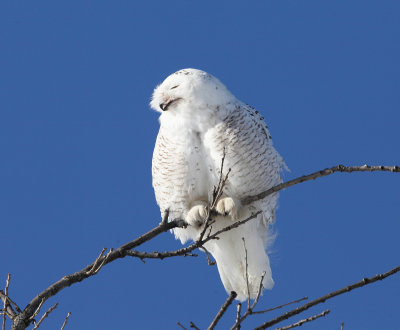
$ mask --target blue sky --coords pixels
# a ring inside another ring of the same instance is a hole
[[[277,148],[291,169],[285,180],[341,163],[348,165],[376,164],[399,165],[400,3],[395,1],[193,1],[7,1],[0,3],[0,183],[1,255],[0,282],[12,273],[10,296],[23,307],[38,293],[64,275],[75,272],[95,259],[102,247],[118,247],[157,225],[160,219],[151,184],[151,156],[158,128],[157,115],[148,105],[154,87],[173,71],[188,67],[203,69],[218,77],[239,99],[256,107],[266,118]],[[281,193],[275,229],[278,235],[270,255],[276,287],[264,294],[259,308],[268,308],[306,295],[314,298],[366,277],[389,270],[399,264],[400,226],[399,175],[388,173],[337,174],[299,185]],[[96,276],[64,290],[44,306],[60,303],[41,329],[60,328],[66,314],[71,311],[68,329],[177,329],[176,321],[188,325],[191,320],[204,329],[227,297],[215,267],[209,267],[203,254],[196,258],[178,258],[160,261],[120,260],[108,265]],[[399,275],[336,298],[305,313],[304,318],[330,308],[329,316],[308,325],[309,329],[338,329],[342,321],[347,329],[394,329],[399,322],[398,305],[400,282]],[[167,233],[141,248],[146,251],[177,249],[181,244]],[[260,324],[276,314],[252,317],[245,329]],[[233,308],[221,322],[221,329],[233,325]]]

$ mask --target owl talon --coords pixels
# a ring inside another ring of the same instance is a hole
[[[203,225],[206,220],[208,216],[207,204],[203,202],[201,202],[198,204],[193,206],[189,211],[186,216],[186,222],[190,225],[195,227],[199,227]]]
[[[224,197],[219,200],[216,206],[216,211],[220,214],[226,216],[231,215],[232,219],[236,219],[239,206],[239,202],[230,197]]]

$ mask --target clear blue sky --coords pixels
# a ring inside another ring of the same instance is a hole
[[[351,165],[373,164],[400,165],[399,141],[400,103],[400,1],[284,1],[101,1],[3,1],[0,5],[0,218],[0,282],[4,283],[8,272],[12,274],[10,296],[23,307],[38,293],[65,274],[72,273],[92,261],[103,247],[118,247],[158,224],[160,219],[151,184],[151,156],[158,128],[157,115],[148,105],[153,88],[172,72],[187,67],[203,69],[219,77],[239,99],[256,107],[266,118],[277,148],[291,169],[287,179],[340,163]],[[272,291],[265,292],[259,307],[268,308],[306,295],[313,298],[398,265],[400,261],[400,175],[387,173],[361,174],[339,174],[297,186],[281,193],[276,225],[277,239],[272,249],[271,261],[276,284]],[[59,329],[67,312],[72,312],[67,329],[177,329],[176,321],[188,325],[191,320],[202,328],[208,325],[226,296],[215,267],[208,267],[204,254],[196,258],[178,258],[161,261],[120,260],[107,266],[96,276],[64,290],[44,306],[61,303],[44,324],[43,329]],[[332,300],[305,313],[304,318],[330,308],[332,314],[309,325],[309,329],[338,329],[342,321],[347,329],[395,329],[399,323],[400,279],[399,275]],[[142,248],[150,251],[180,248],[180,243],[167,233]],[[234,315],[230,311],[221,322],[221,329],[232,325]],[[252,317],[246,328],[263,322],[272,315]]]

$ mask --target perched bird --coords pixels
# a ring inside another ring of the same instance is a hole
[[[245,197],[256,195],[282,182],[280,172],[286,166],[283,160],[273,146],[270,134],[262,116],[252,107],[236,99],[218,79],[203,71],[195,69],[183,69],[172,74],[155,88],[150,105],[155,110],[160,112],[160,127],[155,146],[152,165],[153,185],[157,202],[163,215],[169,209],[169,220],[184,219],[189,225],[185,228],[174,228],[174,235],[183,243],[189,240],[197,240],[204,227],[213,197],[213,187],[217,186],[220,179],[221,164],[224,157],[224,174],[230,169],[221,197],[216,205],[211,234],[237,221],[243,220],[258,212],[257,217],[238,227],[220,234],[218,240],[210,240],[204,246],[213,256],[216,261],[221,279],[227,292],[236,291],[238,301],[256,297],[263,276],[263,288],[270,289],[274,285],[266,248],[272,237],[269,228],[275,217],[275,210],[277,206],[277,193],[245,205],[241,204]]]

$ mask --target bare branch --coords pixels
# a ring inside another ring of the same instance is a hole
[[[168,214],[169,210],[166,210],[162,221],[159,225],[148,232],[114,250],[110,250],[107,255],[101,254],[95,261],[95,262],[72,274],[65,276],[44,290],[31,300],[31,301],[22,312],[14,302],[9,298],[7,294],[0,290],[0,296],[3,302],[6,306],[3,312],[13,320],[13,329],[24,329],[32,321],[31,317],[37,309],[41,302],[46,300],[55,295],[61,290],[73,284],[80,282],[89,277],[96,274],[102,267],[115,260],[129,256],[139,257],[142,260],[146,258],[157,258],[162,259],[167,257],[180,256],[193,256],[190,252],[202,246],[210,240],[219,238],[218,235],[230,230],[236,228],[257,217],[260,212],[254,214],[248,218],[234,223],[212,234],[210,233],[204,237],[206,231],[212,223],[209,218],[206,224],[203,235],[200,240],[187,247],[174,251],[148,253],[131,250],[138,246],[171,229],[186,227],[185,221],[178,219],[168,222]],[[292,186],[296,184],[332,174],[336,172],[364,172],[381,171],[400,172],[399,166],[356,166],[350,167],[339,165],[283,183],[255,196],[249,196],[242,201],[243,204],[248,204],[256,200],[262,199],[269,195]],[[223,166],[225,156],[225,152],[221,163],[220,180],[218,187],[214,189],[213,196],[213,203],[214,207],[221,196],[223,192],[223,188],[229,175],[230,169],[223,177]],[[10,303],[17,309],[17,315],[9,303]],[[257,313],[252,311],[252,314]]]
[[[223,155],[221,161],[221,165],[219,177],[219,182],[217,187],[214,186],[213,193],[213,198],[210,209],[212,210],[215,208],[216,204],[218,201],[220,196],[222,195],[223,187],[224,186],[227,179],[227,177],[230,171],[230,168],[229,170],[225,177],[225,181],[223,178],[223,173],[224,163],[226,155],[226,151],[224,146],[223,151]]]
[[[3,315],[5,315],[9,317],[9,318],[13,320],[16,317],[17,313],[15,312],[10,304],[7,303],[10,302],[14,305],[14,304],[10,298],[11,297],[6,296],[4,292],[1,289],[0,291],[0,299],[4,302],[2,303],[7,305],[3,308]]]
[[[240,329],[241,325],[241,324],[248,316],[253,314],[253,310],[257,304],[262,292],[263,288],[263,281],[266,274],[265,270],[261,277],[259,287],[256,298],[254,300],[252,305],[250,307],[250,298],[248,298],[248,302],[247,309],[243,316],[241,318],[240,314],[240,310],[241,306],[238,305],[237,315],[236,318],[235,323],[231,328],[231,330],[236,329]],[[246,251],[246,264],[247,262],[247,249]]]
[[[10,279],[11,277],[10,273],[8,273],[6,283],[5,290],[4,292],[7,297],[8,297],[8,292],[10,283]]]
[[[185,330],[187,330],[187,328],[183,326],[180,322],[176,322],[178,323],[176,324]]]
[[[210,252],[203,246],[200,248],[205,251],[207,260],[209,266],[217,265],[216,264],[216,262],[214,261],[212,261],[210,254]]]
[[[80,270],[73,274],[65,276],[58,281],[54,283],[36,296],[26,307],[23,312],[19,313],[18,317],[14,320],[13,329],[24,329],[29,322],[30,318],[39,305],[43,298],[45,302],[46,300],[55,295],[61,290],[71,285],[80,282],[94,274],[90,271],[93,269],[98,271],[105,265],[117,259],[127,257],[127,251],[137,246],[138,246],[162,233],[166,232],[173,228],[187,226],[183,220],[174,220],[174,221],[163,223],[132,241],[123,245],[117,249],[109,252],[106,256],[102,256],[93,263]],[[98,266],[100,262],[100,267]]]
[[[163,218],[161,223],[159,224],[163,225],[166,225],[167,221],[168,223],[169,213],[170,212],[169,208],[165,210]]]
[[[65,330],[64,329],[67,323],[69,316],[70,318],[71,312],[68,312],[68,313],[62,325],[61,330]]]
[[[98,264],[102,258],[104,253],[104,252],[108,249],[104,247],[101,251],[99,255],[96,259],[94,263],[92,265],[91,269],[86,272],[86,275],[93,275],[95,272],[96,267],[97,269]]]
[[[240,330],[241,326],[240,326],[241,310],[241,305],[242,307],[241,303],[238,303],[237,306],[237,312],[236,316],[235,325],[237,324],[236,329]]]
[[[3,319],[2,326],[2,330],[5,330],[6,322],[6,311],[5,313],[6,307],[6,300],[5,300],[3,309],[4,311],[3,313],[2,311]]]
[[[57,308],[58,304],[57,302],[56,304],[48,309],[44,314],[39,321],[34,327],[32,330],[34,330],[38,329],[40,325],[43,321],[53,310]]]
[[[211,235],[206,236],[202,241],[197,241],[190,245],[184,248],[179,249],[175,251],[157,252],[150,253],[137,251],[133,250],[134,251],[124,250],[123,252],[124,256],[130,256],[137,257],[141,259],[150,258],[164,259],[165,258],[179,256],[198,256],[189,254],[194,250],[200,247],[204,249],[204,244],[209,241],[213,239],[217,239],[220,234],[222,233],[238,227],[253,219],[257,217],[261,212],[257,212],[246,219],[236,222],[218,231]]]
[[[5,297],[4,301],[3,302],[3,317],[2,330],[5,330],[6,320],[6,314],[8,303],[8,292],[10,281],[10,272],[7,277],[5,289],[4,293]]]
[[[223,176],[223,172],[225,156],[225,147],[223,150],[223,156],[221,162],[221,166],[219,178],[219,182],[217,187],[214,186],[213,192],[212,194],[213,198],[210,207],[207,208],[207,212],[208,212],[206,220],[203,225],[204,227],[197,240],[197,242],[202,242],[207,229],[210,229],[209,233],[207,237],[209,237],[211,232],[210,226],[215,222],[211,219],[211,215],[216,212],[214,212],[215,208],[219,200],[222,195],[224,186],[225,186],[227,180],[231,169],[229,169],[225,176]],[[214,238],[218,239],[217,237]]]
[[[255,329],[265,329],[270,327],[280,322],[304,311],[314,306],[334,297],[348,292],[352,290],[375,282],[379,280],[382,280],[400,271],[400,266],[392,269],[385,273],[374,276],[370,278],[365,278],[360,281],[350,285],[336,291],[331,292],[297,308],[291,311],[285,313],[269,321],[264,323]]]
[[[236,297],[237,296],[236,292],[232,291],[230,294],[230,295],[222,306],[208,328],[208,330],[210,330],[214,329],[218,322],[225,313],[228,308]]]
[[[257,195],[253,196],[248,196],[242,200],[242,204],[246,205],[250,203],[264,198],[270,195],[279,191],[300,183],[312,180],[332,174],[336,172],[345,172],[349,173],[354,172],[363,172],[386,171],[400,173],[400,168],[397,166],[371,166],[367,165],[359,166],[350,166],[338,165],[333,167],[318,171],[311,174],[299,177],[294,179],[275,186]]]
[[[33,320],[35,316],[39,313],[42,306],[44,302],[44,299],[42,299],[42,300],[37,308],[30,318],[30,320]]]
[[[260,311],[253,311],[252,314],[261,314],[265,313],[278,309],[288,306],[288,305],[297,303],[308,299],[308,297],[306,295],[305,297],[298,299],[294,301],[283,304],[275,307]]]
[[[107,261],[113,251],[112,247],[103,259],[102,257],[105,250],[104,247],[100,255],[96,260],[91,270],[87,272],[87,275],[93,275],[97,274]],[[101,264],[97,265],[99,261],[100,263]],[[99,260],[102,259],[101,261]]]
[[[312,316],[306,319],[301,320],[295,323],[284,327],[278,328],[275,330],[286,330],[291,329],[295,327],[301,326],[305,323],[313,321],[321,317],[323,317],[330,313],[330,310],[326,310],[321,313],[317,315]]]
[[[4,330],[6,325],[6,316],[10,318],[12,320],[16,317],[17,313],[14,310],[10,304],[14,305],[17,311],[20,311],[19,307],[13,302],[9,296],[9,292],[8,294],[10,284],[11,274],[8,274],[7,276],[5,289],[4,292],[0,289],[0,298],[3,302],[3,307],[2,312],[3,318],[2,326],[2,330]]]
[[[257,295],[250,309],[251,313],[252,313],[254,308],[257,304],[263,290],[263,281],[266,274],[265,270],[262,274]]]
[[[251,309],[250,308],[250,290],[249,286],[248,271],[248,258],[246,245],[244,237],[242,237],[243,245],[244,245],[245,255],[245,262],[246,282],[248,298],[247,301],[247,310]]]
[[[198,257],[198,255],[196,254],[181,252],[180,250],[174,251],[158,252],[156,251],[151,253],[138,251],[135,250],[131,251],[126,251],[126,255],[129,256],[133,257],[137,257],[143,261],[145,261],[143,259],[161,259],[172,257],[181,256],[188,257],[186,256],[194,257]]]
[[[196,329],[197,330],[201,330],[191,321],[190,323],[190,327]]]

